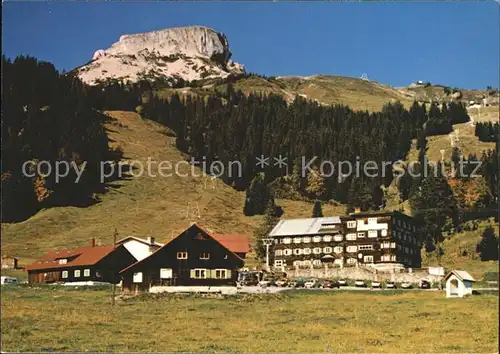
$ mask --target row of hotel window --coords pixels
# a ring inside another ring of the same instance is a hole
[[[190,270],[190,278],[195,279],[231,279],[231,269],[211,269],[197,268]],[[172,269],[168,268],[160,268],[160,279],[173,279],[173,273]],[[138,272],[133,274],[133,283],[143,283],[143,272]]]
[[[314,254],[319,254],[323,253],[326,254],[335,253],[339,254],[344,252],[344,248],[341,246],[335,246],[337,247],[311,248],[306,248],[302,249],[298,248],[294,249],[281,249],[275,250],[275,256],[305,255]],[[354,252],[366,250],[374,250],[373,245],[351,245],[346,247],[346,252],[352,253]],[[395,242],[384,242],[380,244],[381,249],[395,249],[396,247]],[[410,254],[418,253],[411,248],[397,245],[397,249]]]
[[[286,237],[281,240],[281,244],[290,244],[311,243],[311,241],[316,243],[321,242],[331,242],[332,240],[338,242],[343,241],[343,235],[324,235],[326,236],[302,237]],[[416,237],[400,232],[395,231],[394,234],[396,238],[401,239],[405,242],[407,240],[411,242],[416,243]],[[361,238],[365,238],[365,233],[363,232],[353,233],[346,234],[346,241],[353,241]],[[368,238],[374,238],[378,237],[377,230],[368,231]],[[383,237],[387,236],[387,230],[381,230],[381,236]],[[276,239],[276,243],[280,242]]]
[[[411,223],[405,221],[400,219],[393,219],[393,224],[397,225],[403,228],[403,229],[407,229],[411,230],[415,232],[416,230],[416,226],[411,224]]]
[[[416,243],[417,239],[416,237],[409,234],[403,232],[393,231],[394,236],[398,239],[400,239],[404,241],[408,240],[409,242]]]
[[[410,223],[400,219],[395,219],[395,217],[393,220],[393,224],[400,226],[405,229],[416,231],[416,226],[411,224]],[[352,221],[347,221],[347,228],[356,228],[357,225],[364,225],[364,220],[350,220]],[[368,218],[368,225],[377,224],[377,218],[373,217],[375,218]]]
[[[306,248],[302,249],[298,248],[294,249],[282,249],[275,250],[275,256],[279,256],[300,255],[317,254],[326,253],[324,254],[335,253],[344,253],[344,247],[340,246],[330,247],[319,248],[321,247],[313,248]],[[357,246],[355,245],[351,245],[346,247],[346,252],[356,252],[359,250],[374,250],[373,245],[361,245]],[[388,247],[391,246],[391,248],[396,248],[396,244],[393,242],[391,243],[386,243]]]
[[[90,269],[84,269],[83,272],[83,276],[86,277],[90,277]],[[69,274],[69,271],[62,271],[61,276],[64,279],[68,278]],[[81,276],[81,270],[74,270],[74,277],[77,278]]]
[[[309,236],[301,237],[286,237],[282,239],[281,243],[285,244],[289,244],[293,243],[297,244],[301,243],[320,242],[331,242],[332,240],[338,242],[343,241],[343,235],[330,235],[307,237]],[[365,232],[360,232],[356,233],[352,233],[346,234],[346,240],[355,240],[358,238],[365,238]],[[379,236],[377,230],[372,230],[368,231],[368,238],[375,238]],[[381,236],[387,236],[387,230],[381,230]]]
[[[397,249],[405,253],[413,254],[417,254],[418,251],[408,247],[404,247],[400,245],[399,246],[398,244]]]
[[[320,260],[316,259],[314,260],[298,260],[293,262],[293,266],[320,266],[324,263]],[[396,255],[381,255],[381,261],[384,262],[396,261]],[[358,259],[350,257],[346,259],[346,265],[354,265],[358,263]],[[374,259],[372,255],[365,255],[363,258],[364,263],[373,263]],[[284,260],[277,259],[274,263],[275,267],[280,267],[286,265]],[[333,265],[344,265],[344,258],[334,259]]]

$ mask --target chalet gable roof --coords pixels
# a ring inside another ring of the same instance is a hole
[[[19,258],[15,256],[8,255],[4,255],[3,254],[2,259],[12,259],[19,260]]]
[[[231,250],[205,229],[199,225],[195,223],[193,223],[185,230],[180,233],[175,237],[167,242],[161,247],[153,252],[152,254],[145,258],[141,260],[136,262],[129,266],[121,270],[120,273],[123,273],[128,270],[144,262],[154,256],[159,252],[170,245],[173,241],[180,237],[192,228],[195,227],[199,229],[199,230],[203,232],[218,243],[231,254],[239,260],[243,261],[243,259],[236,254]]]
[[[249,253],[250,247],[247,235],[239,234],[212,234],[211,236],[224,246],[231,251],[235,253]]]
[[[464,281],[468,281],[475,282],[475,280],[467,271],[461,270],[452,270],[445,276],[444,280],[446,281],[451,275],[455,275],[459,280]]]
[[[114,250],[114,246],[86,246],[70,250],[54,251],[50,251],[33,263],[27,266],[25,270],[40,270],[72,267],[79,266],[91,266],[97,263],[107,255]],[[58,261],[62,259],[68,259],[67,263],[62,264]]]

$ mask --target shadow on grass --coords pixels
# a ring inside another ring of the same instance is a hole
[[[101,196],[111,191],[118,191],[123,185],[117,182],[132,180],[134,171],[139,168],[122,161],[123,153],[115,151],[109,151],[108,159],[92,166],[86,166],[78,183],[75,183],[77,177],[74,172],[57,183],[51,175],[40,184],[37,179],[22,176],[13,181],[2,181],[2,190],[10,191],[2,196],[2,222],[9,223],[17,223],[25,221],[42,210],[57,207],[70,207],[85,208],[101,203]]]

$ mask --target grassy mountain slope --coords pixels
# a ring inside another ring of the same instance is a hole
[[[475,90],[459,89],[440,85],[418,86],[409,85],[411,86],[398,88],[399,91],[404,94],[410,96],[417,101],[430,103],[431,101],[448,102],[453,99],[453,91],[457,95],[459,99],[467,103],[473,101],[480,103],[484,97],[489,97],[491,92],[491,97],[498,102],[498,94],[487,90]]]
[[[12,224],[2,224],[2,253],[19,256],[23,265],[51,249],[70,248],[88,243],[93,236],[103,244],[110,244],[113,240],[114,229],[118,228],[119,238],[129,235],[146,236],[155,236],[158,241],[167,241],[188,226],[192,222],[199,222],[209,229],[217,232],[240,233],[247,234],[251,239],[253,231],[262,220],[262,216],[247,217],[242,214],[245,193],[237,191],[219,181],[206,180],[202,177],[178,177],[174,173],[172,177],[138,177],[113,183],[107,193],[98,196],[102,202],[86,208],[62,207],[43,210],[24,222]],[[174,165],[185,158],[175,147],[173,138],[165,135],[165,127],[151,121],[141,119],[137,113],[116,111],[107,113],[114,119],[106,126],[113,145],[121,147],[124,153],[124,159],[142,161],[146,168],[148,156],[153,161],[169,161]],[[284,200],[277,200],[277,204],[283,207],[285,218],[302,217],[310,217],[313,205],[307,202]],[[325,215],[340,215],[344,213],[344,208],[325,205],[323,209]],[[183,174],[190,171],[191,167],[181,164],[178,170]],[[152,173],[157,175],[157,164],[152,164]],[[198,202],[200,218],[195,215]],[[200,169],[196,168],[194,173],[201,175]]]
[[[499,264],[495,261],[481,261],[476,251],[476,246],[481,239],[482,233],[487,226],[497,227],[493,220],[480,222],[477,230],[471,231],[463,231],[455,234],[445,240],[442,244],[444,254],[441,256],[435,251],[427,255],[423,251],[423,266],[433,266],[440,265],[450,269],[462,269],[466,270],[477,280],[481,280],[486,273],[491,272],[499,273]]]
[[[450,160],[452,149],[451,141],[452,137],[458,136],[458,142],[457,146],[466,157],[471,153],[475,153],[479,158],[484,150],[494,149],[496,143],[488,142],[482,142],[475,135],[475,127],[469,122],[467,123],[457,124],[453,126],[454,132],[449,134],[432,136],[427,138],[428,142],[428,149],[427,154],[429,159],[433,161],[439,161],[441,158],[441,150],[445,150],[443,155],[445,160]],[[468,114],[474,122],[498,122],[499,116],[499,110],[498,106],[492,106],[483,108],[479,111],[473,108],[468,110]],[[416,149],[416,140],[414,140],[408,156],[408,161],[414,161],[418,160],[418,152]]]
[[[299,95],[327,104],[345,104],[356,110],[380,111],[383,105],[388,102],[395,100],[401,101],[408,108],[412,101],[408,97],[392,87],[371,81],[348,77],[323,75],[318,75],[306,78],[302,77],[283,77],[276,80],[285,84],[289,91],[294,92]]]
[[[452,93],[445,93],[445,86],[412,87],[412,86],[396,88],[373,81],[363,80],[358,78],[327,75],[316,75],[308,77],[291,76],[285,77],[274,77],[268,78],[253,75],[240,79],[233,83],[234,88],[245,93],[279,94],[289,101],[293,100],[296,96],[302,96],[326,105],[335,104],[345,104],[356,110],[367,110],[371,112],[380,111],[384,104],[393,101],[400,101],[407,109],[414,100],[428,103],[432,101],[445,102],[452,100]],[[208,95],[216,91],[224,91],[228,84],[213,84],[207,83],[204,87],[170,88],[158,89],[158,94],[164,97],[177,93],[181,95],[189,94]],[[471,101],[481,102],[483,97],[488,97],[492,99],[490,108],[483,109],[482,114],[487,115],[488,109],[495,109],[498,101],[498,94],[489,95],[488,91],[474,90],[459,90],[460,98],[455,98],[467,103]]]
[[[342,104],[349,105],[352,109],[357,110],[380,111],[383,105],[393,100],[401,101],[405,106],[409,107],[413,100],[410,96],[399,91],[389,86],[370,81],[347,77],[322,75],[307,77],[289,77],[267,78],[256,76],[250,76],[233,82],[233,87],[246,93],[281,94],[286,100],[291,101],[297,96],[311,99],[323,104]],[[212,85],[208,84],[201,88],[162,89],[158,91],[159,95],[165,97],[176,92],[181,95],[190,94],[207,95],[216,91],[226,90],[227,84]]]

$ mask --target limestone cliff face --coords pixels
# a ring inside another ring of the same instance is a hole
[[[166,29],[145,33],[124,35],[108,49],[100,49],[95,52],[91,62],[77,69],[78,76],[85,82],[89,84],[94,84],[107,79],[135,82],[142,79],[152,80],[170,78],[190,81],[211,78],[223,78],[233,74],[244,74],[244,67],[240,64],[230,61],[231,53],[226,37],[210,28],[199,26],[191,26]]]

